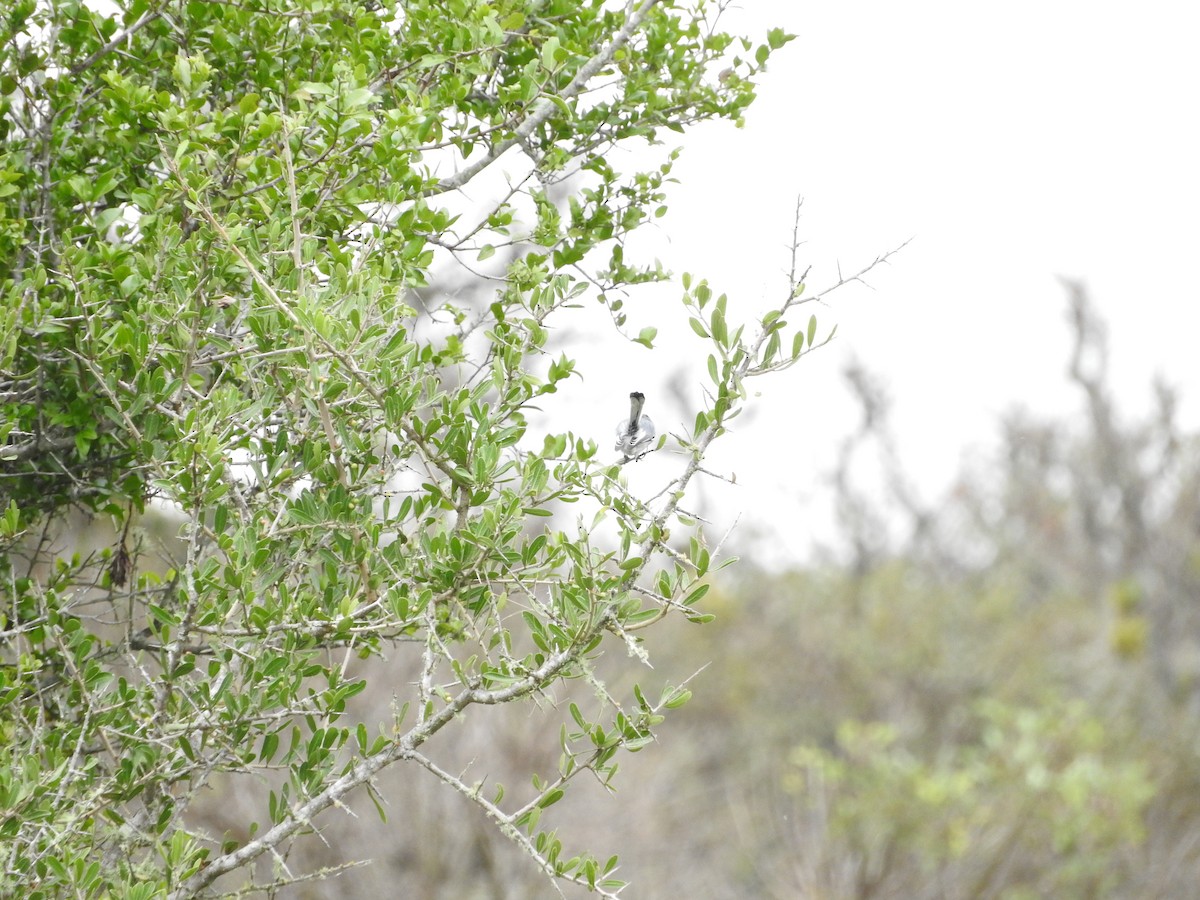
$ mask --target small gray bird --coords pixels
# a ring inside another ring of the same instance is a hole
[[[622,452],[625,462],[638,459],[652,450],[656,436],[655,426],[650,418],[642,413],[645,398],[641,392],[631,392],[630,397],[630,412],[629,417],[618,422],[616,429],[617,440],[614,449]]]

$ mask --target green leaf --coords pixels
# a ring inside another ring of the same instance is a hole
[[[560,42],[557,36],[551,36],[543,42],[541,50],[541,59],[543,67],[553,70],[557,68],[559,52],[562,50]]]
[[[803,350],[805,342],[805,334],[802,332],[797,332],[794,336],[793,340],[791,356],[793,360],[797,359]]]
[[[97,217],[96,222],[97,231],[107,234],[108,230],[112,224],[118,220],[123,218],[123,210],[119,207],[110,207],[101,212]]]
[[[589,728],[589,724],[582,715],[582,713],[577,704],[573,702],[569,704],[569,710],[572,717],[581,730],[585,731]]]
[[[67,183],[77,198],[86,201],[92,200],[94,195],[91,181],[87,178],[81,175],[74,175],[67,178]]]
[[[344,108],[351,109],[369,105],[372,101],[376,99],[376,94],[370,89],[365,87],[356,89],[347,93],[343,99]]]
[[[96,198],[102,198],[116,187],[120,179],[120,173],[116,170],[109,170],[97,178],[94,183],[92,191],[92,196]]]
[[[687,703],[692,697],[692,692],[684,688],[677,688],[666,701],[665,706],[669,709],[676,709],[681,707]]]
[[[192,77],[191,60],[182,52],[178,52],[176,58],[173,73],[175,80],[183,90],[185,94],[190,92],[192,84]]]
[[[689,318],[689,323],[693,331],[699,336],[703,338],[708,339],[710,336],[703,323],[696,317]]]
[[[537,806],[541,809],[547,808],[562,799],[565,793],[560,787],[551,791],[539,800]]]
[[[780,352],[780,334],[777,332],[771,334],[764,352],[763,361],[764,365],[769,365]]]
[[[723,309],[719,305],[714,311],[710,320],[710,324],[713,339],[722,347],[728,346],[728,333]]]
[[[262,746],[259,755],[259,762],[270,763],[273,759],[279,744],[279,736],[277,732],[270,732],[263,736]]]
[[[768,31],[767,38],[768,44],[772,50],[778,50],[791,41],[796,39],[796,35],[787,33],[781,28],[773,28]]]

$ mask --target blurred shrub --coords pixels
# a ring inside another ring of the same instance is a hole
[[[851,898],[1193,898],[1200,883],[1200,610],[1200,442],[1176,423],[1177,395],[1159,382],[1148,416],[1120,415],[1108,387],[1106,331],[1080,286],[1070,284],[1069,318],[1074,339],[1067,375],[1083,397],[1083,414],[1068,421],[1041,421],[1021,412],[1003,420],[997,445],[967,466],[944,500],[927,503],[913,487],[889,429],[887,396],[861,368],[848,373],[863,408],[862,426],[846,439],[832,479],[840,528],[817,561],[788,573],[740,571],[740,581],[718,585],[705,600],[721,627],[680,631],[668,651],[709,667],[699,679],[675,752],[691,755],[690,777],[662,787],[677,808],[649,813],[638,834],[648,840],[634,865],[659,868],[656,883],[684,884],[695,896]],[[678,874],[681,832],[704,874]],[[863,462],[883,475],[883,489],[858,487]]]
[[[800,814],[817,817],[824,840],[798,844],[796,854],[837,862],[810,866],[815,881],[810,890],[861,895],[877,891],[890,896],[941,896],[948,892],[951,896],[1091,897],[1108,893],[1128,879],[1126,850],[1139,846],[1144,836],[1142,814],[1154,791],[1145,764],[1114,747],[1103,723],[1077,702],[1059,702],[1039,708],[1015,707],[996,701],[984,701],[974,711],[980,729],[979,740],[951,746],[932,756],[915,753],[902,743],[894,726],[844,722],[833,751],[808,743],[794,749],[782,786],[796,798]]]

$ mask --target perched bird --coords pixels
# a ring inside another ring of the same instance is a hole
[[[652,450],[656,435],[655,426],[650,418],[642,413],[645,397],[641,392],[631,392],[630,397],[630,412],[629,417],[618,422],[616,429],[616,439],[615,449],[622,452],[625,462],[638,459]]]

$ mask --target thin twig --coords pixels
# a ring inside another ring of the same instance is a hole
[[[163,16],[165,10],[161,9],[147,11],[136,22],[114,36],[111,40],[88,57],[71,68],[69,72],[73,75],[78,75],[115,50],[118,45],[130,39],[133,35],[152,22]]]

